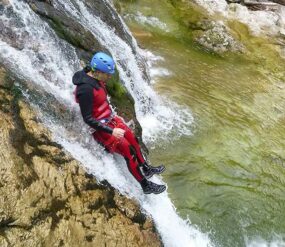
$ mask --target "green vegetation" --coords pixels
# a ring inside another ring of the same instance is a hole
[[[109,94],[113,97],[118,98],[118,99],[123,98],[127,91],[124,87],[120,82],[119,73],[116,71],[115,75],[109,80],[106,86]]]
[[[117,112],[122,116],[128,121],[132,119],[135,114],[134,107],[134,101],[125,88],[120,82],[119,75],[120,74],[116,71],[115,75],[108,82],[106,86],[107,88],[108,93],[111,97],[110,99],[113,106],[115,106]]]

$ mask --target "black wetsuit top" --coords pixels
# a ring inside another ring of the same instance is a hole
[[[72,79],[73,83],[73,84],[77,86],[76,93],[76,97],[78,101],[80,107],[81,113],[85,123],[96,130],[101,130],[111,134],[113,133],[113,129],[105,125],[93,118],[92,114],[93,110],[93,104],[94,98],[93,91],[94,89],[98,90],[101,86],[98,81],[94,78],[87,75],[88,70],[84,69],[75,73]]]

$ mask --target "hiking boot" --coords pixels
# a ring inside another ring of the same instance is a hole
[[[159,185],[145,179],[145,180],[141,182],[141,185],[144,193],[147,194],[153,193],[155,194],[159,194],[165,191],[166,190],[166,186],[164,185]]]
[[[155,167],[149,165],[145,163],[141,165],[143,166],[142,170],[144,174],[144,175],[147,179],[151,178],[154,174],[160,174],[165,170],[165,166],[163,165],[162,165]]]

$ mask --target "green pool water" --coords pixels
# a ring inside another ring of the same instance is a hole
[[[156,78],[155,89],[159,94],[192,110],[194,120],[192,136],[184,136],[169,143],[161,143],[151,150],[150,157],[153,163],[164,163],[167,169],[163,176],[168,185],[169,194],[180,215],[185,219],[187,218],[203,232],[208,233],[215,246],[223,246],[235,247],[244,246],[253,239],[261,238],[269,242],[276,238],[285,236],[285,95],[284,62],[276,51],[276,47],[265,39],[252,37],[243,25],[233,21],[229,23],[234,33],[239,35],[249,51],[244,54],[227,54],[220,56],[207,51],[193,41],[191,28],[187,27],[187,18],[198,19],[203,15],[193,8],[186,9],[180,4],[171,4],[171,1],[143,0],[139,1],[120,1],[121,12],[140,46],[164,58],[156,65],[168,69],[172,74],[168,76]],[[157,17],[161,22],[166,24],[167,32],[153,25],[136,20],[131,14],[137,14],[137,10],[146,17]]]

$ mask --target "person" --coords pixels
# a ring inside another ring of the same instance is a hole
[[[134,177],[140,184],[144,193],[148,194],[152,193],[157,194],[161,193],[166,189],[165,185],[158,185],[148,180],[152,175],[162,173],[166,168],[162,165],[155,167],[148,164],[142,154],[138,140],[130,129],[125,123],[122,118],[114,114],[107,99],[107,93],[105,85],[115,72],[115,62],[110,56],[102,52],[97,52],[93,56],[89,66],[87,66],[82,70],[75,73],[72,79],[74,85],[76,85],[75,94],[75,98],[80,107],[81,113],[85,123],[95,130],[93,134],[94,139],[100,144],[104,146],[107,151],[111,153],[117,153],[123,156],[126,161],[129,170]]]

